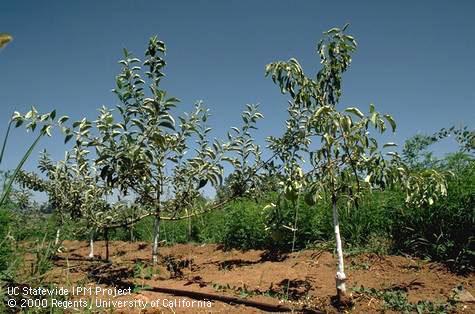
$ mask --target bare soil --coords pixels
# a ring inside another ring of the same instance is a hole
[[[346,312],[359,313],[392,313],[385,309],[381,300],[353,292],[351,288],[362,286],[369,288],[400,290],[407,293],[409,301],[414,302],[421,300],[444,303],[454,295],[453,289],[461,285],[471,294],[475,295],[475,275],[456,276],[441,265],[407,257],[397,256],[380,256],[373,254],[365,254],[346,258],[349,291],[354,303],[353,308],[337,309],[332,302],[335,291],[335,257],[328,251],[305,250],[290,254],[280,254],[257,250],[243,251],[225,251],[217,245],[205,245],[183,244],[160,248],[161,261],[155,269],[150,265],[151,247],[148,243],[115,241],[110,243],[110,263],[105,263],[98,255],[94,260],[88,259],[88,243],[83,241],[65,241],[63,250],[54,261],[54,266],[46,279],[61,286],[88,285],[125,288],[135,287],[134,293],[116,298],[124,300],[193,300],[192,297],[157,291],[161,288],[175,289],[237,298],[241,300],[276,305],[291,309],[330,313]],[[261,313],[265,311],[257,306],[232,303],[225,300],[214,300],[211,307],[182,307],[170,308],[161,304],[145,310],[133,309],[113,310],[118,313]],[[459,303],[455,312],[466,313],[475,313],[475,303]],[[95,242],[96,253],[104,257],[104,242]]]

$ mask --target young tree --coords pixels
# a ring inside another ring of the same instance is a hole
[[[334,28],[325,33],[324,39],[318,44],[317,51],[320,56],[322,67],[315,78],[307,77],[296,59],[268,64],[266,71],[279,86],[282,92],[290,94],[289,115],[286,132],[281,139],[270,138],[271,146],[280,155],[288,170],[287,179],[284,183],[286,197],[293,200],[304,187],[310,192],[309,202],[328,201],[332,207],[337,256],[336,289],[340,302],[346,299],[346,278],[338,212],[338,205],[345,204],[357,208],[359,199],[364,192],[373,189],[383,189],[397,185],[405,189],[408,202],[433,202],[438,195],[446,193],[444,176],[432,170],[421,174],[414,174],[405,166],[396,152],[381,153],[377,139],[370,136],[370,129],[374,128],[379,133],[385,132],[388,125],[395,131],[396,125],[392,116],[378,113],[371,104],[367,116],[357,107],[350,107],[340,111],[337,107],[341,94],[342,75],[348,68],[351,62],[351,55],[356,49],[356,42],[353,37],[344,33],[346,26],[342,29]],[[301,175],[304,166],[298,166],[297,161],[303,161],[303,154],[308,155],[310,170],[305,175]],[[386,143],[383,148],[395,146],[395,143]]]
[[[125,215],[106,215],[107,221],[98,223],[95,227],[108,229],[122,226],[129,226],[147,216],[154,216],[154,227],[152,256],[153,262],[157,262],[161,215],[165,213],[172,219],[186,209],[199,194],[199,190],[209,182],[215,186],[221,182],[222,168],[219,162],[221,155],[221,146],[216,142],[211,145],[206,138],[210,130],[205,126],[209,113],[199,102],[192,113],[178,118],[178,123],[171,112],[178,102],[177,98],[167,96],[166,92],[159,87],[164,75],[162,71],[166,64],[163,58],[166,50],[164,43],[154,37],[150,39],[143,64],[146,69],[144,78],[140,60],[132,56],[128,51],[124,49],[124,59],[119,62],[122,66],[122,72],[116,77],[116,87],[113,91],[118,96],[120,103],[117,107],[117,114],[110,109],[103,107],[96,121],[81,120],[74,123],[72,128],[65,128],[66,140],[76,137],[75,149],[82,154],[87,154],[87,148],[94,148],[96,156],[89,158],[92,167],[97,170],[102,185],[112,191],[130,199],[138,208],[133,217]],[[198,137],[198,146],[192,156],[188,151],[191,147],[190,142],[194,137]],[[149,90],[150,97],[146,97],[145,89]],[[86,168],[85,164],[79,164],[79,169]]]
[[[267,166],[272,157],[267,161],[262,161],[262,152],[260,146],[256,144],[251,130],[257,130],[257,122],[264,117],[259,111],[257,105],[250,105],[248,104],[245,111],[241,114],[242,124],[240,128],[234,127],[227,133],[228,141],[222,145],[226,153],[221,159],[231,164],[234,169],[226,179],[226,185],[218,190],[218,198],[228,200],[249,195],[255,195],[261,190],[263,181],[263,174],[258,171]]]
[[[55,243],[59,244],[61,229],[66,220],[71,220],[87,227],[85,231],[80,228],[76,231],[90,233],[91,237],[91,246],[90,257],[93,257],[93,246],[92,239],[94,236],[94,231],[98,229],[105,231],[104,225],[109,221],[117,218],[122,212],[114,208],[114,204],[106,201],[107,196],[111,195],[112,191],[106,186],[100,183],[98,172],[91,165],[87,151],[79,149],[76,145],[71,152],[66,152],[64,160],[53,163],[45,151],[41,156],[38,167],[40,171],[46,175],[46,178],[42,178],[33,172],[20,172],[17,179],[20,184],[33,190],[47,193],[49,200],[49,204],[54,210],[59,221],[56,233]]]
[[[56,230],[55,245],[59,244],[61,228],[64,222],[65,216],[65,210],[69,208],[68,204],[75,203],[73,197],[68,192],[68,186],[65,181],[61,179],[66,175],[64,166],[60,163],[54,165],[45,151],[42,152],[38,163],[38,167],[42,173],[46,173],[46,178],[42,178],[33,172],[20,171],[16,179],[21,186],[37,192],[46,192],[49,198],[49,205],[54,211],[59,221],[59,225]]]
[[[227,161],[235,166],[238,179],[235,183],[242,185],[240,194],[257,186],[255,175],[263,164],[260,159],[260,149],[254,143],[249,131],[255,128],[256,121],[262,117],[255,106],[249,106],[242,116],[244,123],[241,129],[233,128],[234,135],[229,135],[229,142],[222,144],[216,140],[210,143],[208,136],[211,129],[206,125],[210,114],[199,101],[192,112],[175,118],[172,113],[179,99],[167,97],[166,92],[159,87],[163,76],[165,44],[154,37],[150,39],[143,65],[146,69],[144,78],[140,60],[124,50],[125,58],[119,62],[122,66],[122,72],[117,76],[115,92],[120,102],[116,111],[102,107],[95,122],[84,119],[74,122],[71,127],[62,126],[66,142],[74,138],[74,146],[65,159],[56,166],[49,165],[42,168],[50,182],[41,188],[49,193],[50,199],[57,202],[61,211],[84,220],[91,230],[103,230],[106,236],[109,229],[130,226],[148,216],[154,216],[154,229],[152,249],[152,259],[155,264],[158,258],[158,248],[161,220],[175,220],[188,218],[223,206],[235,196],[211,204],[207,202],[198,207],[195,201],[202,198],[200,190],[209,183],[214,186],[221,185],[223,170],[222,161]],[[26,181],[39,182],[38,177],[25,175]],[[235,152],[239,158],[224,155],[225,152]],[[120,198],[116,203],[110,199],[113,194]],[[145,97],[147,86],[150,96]],[[61,123],[69,118],[63,116]]]
[[[412,168],[424,169],[425,168],[434,168],[439,160],[434,157],[432,152],[427,149],[432,145],[439,141],[448,137],[453,136],[458,144],[460,152],[470,154],[475,153],[475,131],[470,129],[466,126],[457,128],[453,126],[449,128],[443,128],[431,135],[418,134],[406,140],[403,147],[402,154],[402,158],[405,163]]]

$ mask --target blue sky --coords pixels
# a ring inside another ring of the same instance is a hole
[[[344,78],[342,107],[355,106],[366,109],[373,102],[380,111],[393,114],[398,124],[397,134],[387,139],[400,143],[417,132],[430,133],[451,125],[475,126],[475,18],[475,2],[471,1],[337,1],[123,1],[27,1],[18,0],[0,2],[0,32],[12,33],[14,40],[0,54],[0,117],[5,123],[0,128],[3,136],[8,119],[14,110],[25,111],[33,104],[41,111],[56,109],[59,115],[69,115],[72,119],[94,118],[99,106],[114,106],[118,102],[110,91],[114,86],[114,78],[120,69],[116,61],[121,58],[122,48],[126,47],[138,57],[142,57],[148,38],[156,33],[168,47],[166,75],[163,85],[169,93],[181,99],[180,111],[189,111],[196,100],[203,100],[213,115],[210,122],[214,129],[213,136],[223,138],[229,127],[240,123],[239,115],[246,103],[258,103],[265,117],[256,136],[262,144],[266,136],[280,134],[283,129],[287,99],[264,73],[265,65],[273,61],[296,57],[309,75],[317,72],[319,61],[315,53],[315,46],[324,30],[350,22],[349,32],[356,37],[359,47],[349,71]],[[34,137],[16,129],[8,148],[4,169],[13,167]],[[43,140],[38,150],[45,148],[57,159],[62,158],[66,149],[58,132],[52,138]],[[437,153],[442,154],[454,149],[454,143],[447,141],[436,146]],[[37,158],[32,158],[25,167],[34,170]]]

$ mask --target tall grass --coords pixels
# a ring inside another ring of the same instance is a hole
[[[43,132],[40,132],[36,138],[30,146],[22,157],[11,175],[5,180],[0,198],[0,208],[4,205],[11,191],[14,182],[19,172],[32,153],[34,149],[37,145],[39,141],[44,134]],[[4,157],[5,151],[10,133],[13,122],[13,120],[10,120],[7,129],[3,142],[2,147],[0,153],[0,167]]]

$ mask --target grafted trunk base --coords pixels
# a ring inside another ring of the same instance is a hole
[[[337,300],[338,306],[341,308],[349,308],[353,306],[354,304],[353,300],[352,299],[346,292],[338,291]]]
[[[338,307],[344,308],[348,308],[354,305],[352,298],[350,297],[352,296],[347,293],[346,288],[345,281],[346,283],[346,278],[342,280],[337,278],[336,279],[337,293],[336,298],[336,302]]]

